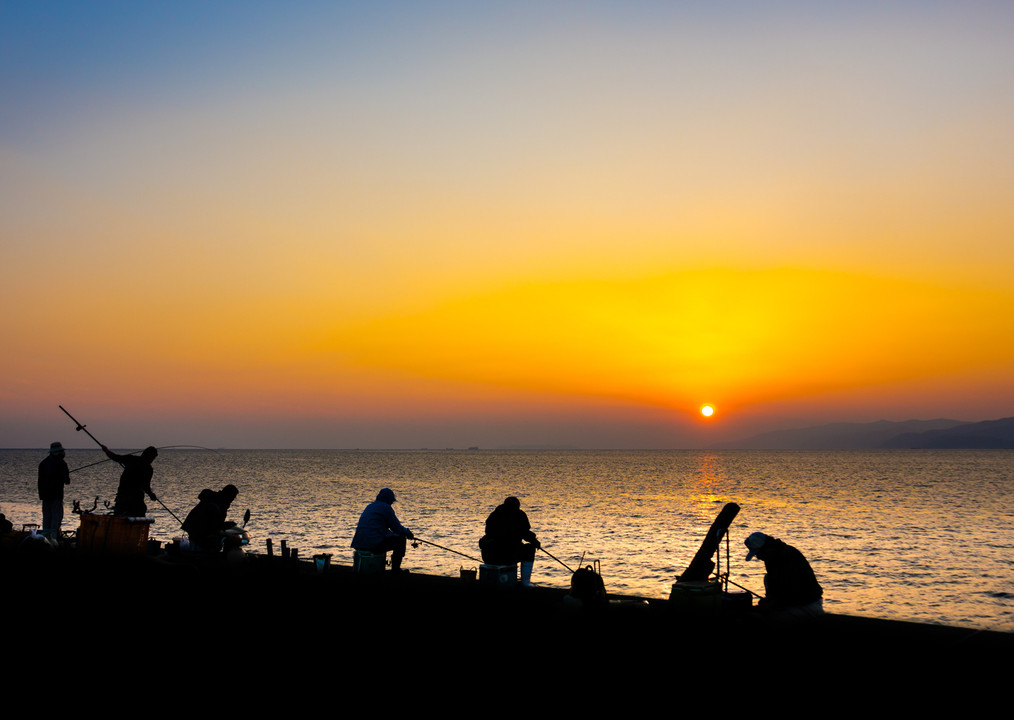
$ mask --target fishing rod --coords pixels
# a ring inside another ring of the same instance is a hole
[[[180,525],[182,527],[184,522],[180,520],[178,516],[174,513],[156,496],[155,499]]]
[[[749,593],[753,596],[759,599],[763,599],[763,596],[733,581],[726,576],[725,581]]]
[[[540,545],[538,549],[540,550],[557,562],[573,574],[575,571],[567,565],[547,551]]]
[[[481,562],[480,560],[460,552],[437,544],[429,541],[423,540],[417,537],[413,537],[413,546],[415,547],[417,543],[422,543],[433,546],[446,551],[457,554],[475,562]]]
[[[101,447],[105,447],[86,429],[86,426],[77,421],[62,405],[57,406],[76,424],[76,431],[83,431],[97,444]]]
[[[110,461],[109,457],[104,459],[76,468],[69,470],[69,473],[72,473]]]
[[[57,406],[75,423],[77,431],[84,431],[104,452],[108,452],[107,448],[90,433],[83,424],[78,421],[61,405]],[[156,496],[152,493],[153,499],[157,502],[182,526],[183,522]]]
[[[475,562],[481,562],[480,560],[460,552],[414,536],[413,541],[413,546],[417,543],[424,543],[459,555]],[[551,558],[560,564],[570,572],[573,574],[575,571],[550,553],[540,546],[539,548]]]

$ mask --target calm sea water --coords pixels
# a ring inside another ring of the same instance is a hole
[[[833,612],[1014,631],[1014,451],[797,451],[214,451],[169,449],[159,454],[153,486],[161,501],[182,519],[202,488],[234,483],[241,490],[232,510],[236,520],[249,507],[253,551],[264,552],[264,540],[285,541],[305,558],[320,552],[333,553],[333,562],[351,564],[350,542],[359,513],[383,486],[396,490],[398,516],[418,537],[448,549],[424,545],[408,551],[408,569],[455,576],[460,566],[475,567],[485,516],[508,495],[518,496],[546,550],[571,567],[598,559],[609,592],[667,598],[672,581],[690,562],[710,524],[727,501],[742,507],[731,529],[731,579],[752,590],[763,590],[763,563],[745,563],[744,537],[757,530],[779,537],[804,551],[825,590],[825,608]],[[0,450],[0,509],[16,524],[42,521],[36,493],[37,466],[45,451]],[[120,468],[107,462],[72,473],[64,529],[77,526],[69,505],[72,499],[113,501]],[[540,552],[534,579],[548,586],[569,587],[569,572]],[[179,532],[178,523],[158,503],[149,503],[154,538],[168,539]],[[104,459],[99,451],[70,450],[67,459],[72,469]]]

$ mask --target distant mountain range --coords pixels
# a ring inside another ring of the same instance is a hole
[[[720,448],[733,449],[883,449],[913,448],[926,449],[964,448],[969,449],[1014,449],[1014,417],[996,420],[971,423],[954,420],[942,419],[922,421],[914,420],[900,422],[882,421],[870,423],[837,423],[807,428],[773,431],[739,441],[721,444]]]

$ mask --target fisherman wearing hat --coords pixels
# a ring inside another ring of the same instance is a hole
[[[810,565],[800,551],[778,539],[756,531],[745,539],[745,544],[749,550],[746,561],[756,557],[764,561],[766,570],[764,581],[766,597],[759,601],[759,606],[763,609],[791,616],[814,616],[823,614],[822,599],[823,592]]]
[[[64,459],[65,452],[61,442],[51,442],[48,456],[39,464],[38,483],[39,496],[42,503],[43,520],[42,525],[43,532],[49,535],[54,540],[60,538],[64,509],[63,505],[64,493],[64,486],[70,484],[69,469]]]
[[[402,571],[401,564],[406,552],[406,539],[414,539],[412,532],[400,523],[392,507],[396,500],[394,492],[387,487],[379,492],[375,501],[368,505],[360,516],[351,546],[357,550],[384,553],[392,551],[391,570],[396,573]]]

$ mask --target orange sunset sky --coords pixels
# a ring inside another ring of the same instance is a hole
[[[57,407],[62,404],[109,446],[171,445],[356,448],[545,446],[691,449],[774,429],[832,422],[948,418],[972,421],[1014,416],[1014,2],[497,2],[261,3],[0,2],[0,343],[0,447],[91,446]]]

